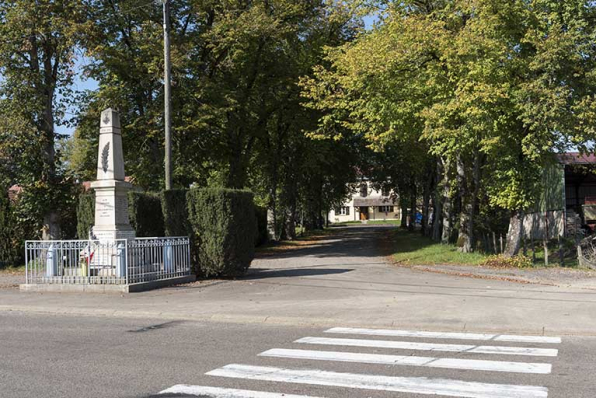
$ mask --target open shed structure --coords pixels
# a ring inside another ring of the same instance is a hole
[[[569,235],[578,228],[582,228],[587,232],[594,232],[596,225],[596,155],[592,154],[567,153],[558,157],[564,170],[565,198],[565,208],[567,216],[567,231]]]

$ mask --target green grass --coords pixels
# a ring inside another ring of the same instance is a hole
[[[399,225],[401,224],[401,220],[392,219],[390,220],[369,220],[367,224],[373,224],[371,225],[380,224],[384,224]]]
[[[485,261],[489,256],[482,253],[459,253],[454,245],[445,245],[435,242],[428,238],[421,236],[419,231],[413,232],[408,232],[401,230],[392,231],[394,240],[394,251],[393,258],[396,262],[407,265],[479,265]]]

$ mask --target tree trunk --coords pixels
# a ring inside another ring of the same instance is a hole
[[[422,220],[422,226],[421,231],[423,236],[431,236],[431,226],[429,222],[430,211],[429,206],[430,208],[430,193],[432,182],[429,177],[429,182],[424,184],[423,197]]]
[[[441,161],[437,157],[437,164],[435,176],[435,182],[433,192],[433,211],[432,234],[432,239],[435,241],[441,241],[441,224],[443,208],[442,204],[442,200],[439,187],[439,181],[441,180],[442,168]]]
[[[295,203],[294,205],[289,207],[285,225],[286,235],[287,239],[292,240],[296,239],[296,208]]]
[[[416,198],[417,200],[416,194],[416,190],[414,187],[414,192],[411,196],[410,201],[410,222],[408,228],[409,231],[414,231],[415,227],[416,213]]]
[[[52,191],[57,187],[56,164],[55,139],[55,132],[54,127],[55,123],[53,111],[54,90],[56,83],[56,79],[53,75],[52,54],[44,54],[44,78],[45,84],[43,90],[43,95],[45,100],[44,111],[41,117],[40,125],[43,138],[43,154],[45,166],[42,175],[42,179]],[[44,215],[43,219],[42,240],[55,240],[60,239],[60,216],[55,207],[57,203],[47,203],[50,207]]]
[[[268,207],[267,212],[267,225],[268,239],[272,241],[277,241],[278,239],[277,230],[276,232],[277,220],[276,207],[273,200],[273,204]]]
[[[442,227],[443,225],[441,240],[442,244],[449,244],[453,230],[453,225],[452,221],[453,217],[452,213],[453,211],[453,205],[451,197],[451,185],[449,177],[449,164],[443,161],[443,181],[442,185],[443,197],[443,204],[442,208],[443,212],[443,220]]]
[[[504,253],[503,252],[504,256],[510,258],[519,254],[521,246],[522,230],[523,212],[516,212],[511,215],[506,241],[506,245]]]
[[[400,227],[404,229],[408,228],[408,208],[407,203],[405,199],[400,197],[401,213],[401,218]]]
[[[473,237],[473,233],[471,227],[473,228],[474,204],[472,197],[472,192],[468,189],[469,185],[467,179],[465,167],[464,163],[460,156],[458,156],[456,165],[458,189],[461,201],[460,224],[457,245],[459,249],[458,250],[464,253],[468,253],[473,251],[472,241]]]

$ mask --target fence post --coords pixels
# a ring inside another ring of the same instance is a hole
[[[117,254],[116,271],[117,277],[122,278],[126,276],[126,252],[125,247],[123,243],[119,243],[117,247]]]
[[[163,256],[164,256],[163,260],[164,264],[164,273],[170,273],[172,270],[172,263],[173,265],[172,256],[172,245],[170,240],[169,239],[164,242]]]
[[[50,278],[56,276],[57,270],[57,264],[56,249],[53,243],[52,243],[48,249],[47,253],[46,262],[46,277]]]
[[[26,284],[29,284],[29,259],[28,261],[29,253],[28,244],[26,240],[25,245],[25,256],[26,274]]]
[[[558,240],[559,249],[560,265],[562,267],[564,267],[564,251],[561,236],[559,233]]]

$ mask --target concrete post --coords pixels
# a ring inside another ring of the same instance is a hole
[[[51,244],[49,248],[48,248],[46,260],[46,277],[52,277],[57,276],[57,256],[56,249],[54,245],[55,244]]]
[[[126,273],[127,269],[126,264],[126,252],[125,247],[123,243],[120,243],[117,248],[116,263],[116,276],[122,278],[126,277]]]
[[[164,259],[164,272],[168,273],[173,271],[173,250],[172,246],[171,241],[167,240],[164,245],[163,256],[164,256],[163,261]]]

